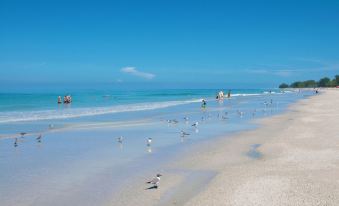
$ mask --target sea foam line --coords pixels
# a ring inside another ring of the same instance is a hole
[[[79,117],[101,115],[113,113],[130,112],[152,110],[164,108],[186,104],[200,102],[202,99],[195,99],[193,100],[176,101],[158,102],[151,102],[134,104],[120,105],[109,107],[103,107],[81,108],[73,108],[58,110],[46,110],[36,111],[14,112],[0,112],[0,123],[18,122],[25,121],[32,121],[45,120],[58,119],[75,118]]]

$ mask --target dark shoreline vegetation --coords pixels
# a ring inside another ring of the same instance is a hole
[[[330,78],[326,77],[322,78],[318,81],[313,80],[299,81],[294,82],[289,85],[285,83],[280,84],[279,87],[280,88],[306,88],[325,87],[334,87],[339,86],[339,75],[337,75],[331,80]]]

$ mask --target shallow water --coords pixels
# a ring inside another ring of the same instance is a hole
[[[119,112],[80,116],[76,118],[58,119],[44,119],[32,121],[12,121],[0,123],[0,135],[10,137],[17,136],[16,146],[14,138],[0,138],[0,166],[1,170],[0,181],[0,202],[4,205],[68,205],[75,203],[85,205],[100,205],[109,201],[113,192],[118,190],[135,175],[133,171],[138,171],[138,175],[152,171],[160,171],[164,164],[193,144],[198,144],[199,141],[256,127],[249,122],[253,119],[276,114],[283,111],[291,103],[311,93],[278,93],[274,94],[254,93],[256,95],[238,95],[220,102],[208,98],[206,109],[201,109],[200,102],[188,102],[155,109]],[[146,141],[150,136],[153,140],[152,144],[147,146]],[[181,136],[181,129],[190,134],[184,137]],[[116,140],[119,135],[124,137],[121,144]],[[169,94],[166,100],[171,99],[178,101],[173,95]],[[17,134],[24,131],[28,133],[23,138]],[[179,123],[170,123],[166,121],[176,119]],[[198,127],[190,126],[197,121],[200,123]],[[40,142],[35,138],[42,133],[42,138]],[[206,96],[195,94],[197,98],[206,98]],[[185,116],[189,117],[188,121],[183,120]],[[165,94],[158,92],[157,97]],[[183,98],[180,101],[189,101]],[[148,166],[151,161],[152,167]],[[27,112],[36,112],[32,110]]]

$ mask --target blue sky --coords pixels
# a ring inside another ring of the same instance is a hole
[[[291,82],[297,80],[312,79],[339,74],[339,1],[183,1],[55,1],[51,0],[33,1],[0,0],[0,84],[3,88],[15,85],[74,84],[109,84],[122,86],[135,85],[150,85],[156,87],[271,87],[283,82]]]

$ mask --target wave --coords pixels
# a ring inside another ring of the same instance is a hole
[[[200,102],[202,99],[195,99],[191,100],[176,101],[156,102],[152,102],[133,104],[120,105],[108,107],[97,107],[81,108],[77,108],[58,110],[46,110],[36,111],[14,112],[0,112],[0,123],[18,122],[25,121],[34,121],[45,120],[58,119],[75,118],[79,117],[101,115],[115,113],[128,112],[143,111],[148,110],[152,110],[164,108],[186,104]]]

